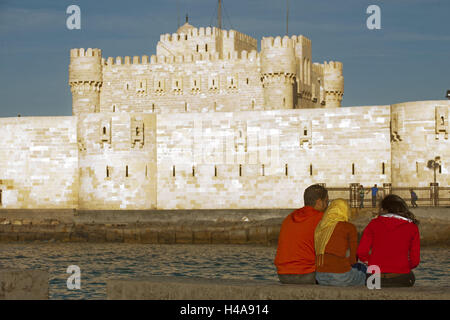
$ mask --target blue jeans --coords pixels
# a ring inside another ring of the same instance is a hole
[[[319,285],[336,286],[364,286],[366,283],[366,271],[362,270],[354,265],[356,267],[352,267],[350,271],[343,273],[334,273],[316,272],[316,279]]]

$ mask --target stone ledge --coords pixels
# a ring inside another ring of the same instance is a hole
[[[378,290],[370,290],[365,287],[328,287],[316,285],[286,285],[273,281],[267,281],[215,279],[173,277],[162,277],[157,276],[140,279],[132,279],[128,280],[112,279],[107,281],[107,300],[120,300],[124,299],[131,300],[303,300],[389,300],[450,300],[450,294],[449,289],[438,287],[387,288]]]
[[[49,275],[47,271],[16,269],[0,269],[0,300],[47,300],[49,295]]]

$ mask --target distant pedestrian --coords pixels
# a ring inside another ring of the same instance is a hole
[[[378,190],[377,185],[378,184],[374,184],[374,187],[373,187],[369,190],[367,192],[371,191],[372,193],[372,207],[377,207],[377,197],[379,188]]]
[[[363,185],[360,185],[359,193],[360,199],[360,208],[364,208],[364,199],[365,191]]]
[[[412,207],[418,207],[417,203],[415,202],[418,200],[418,196],[417,195],[413,190],[414,189],[410,189],[411,199],[411,203]]]

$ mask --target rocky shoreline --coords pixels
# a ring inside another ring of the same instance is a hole
[[[236,210],[197,210],[169,211],[155,210],[146,212],[138,211],[117,212],[113,211],[40,210],[10,210],[0,210],[0,242],[4,243],[15,242],[112,242],[135,243],[164,244],[243,244],[276,245],[281,224],[284,217],[294,209]],[[425,246],[430,245],[450,245],[450,209],[442,208],[424,208],[421,213],[415,213],[420,221],[421,244]],[[365,227],[375,214],[372,209],[354,210],[351,221],[356,226],[360,237]]]

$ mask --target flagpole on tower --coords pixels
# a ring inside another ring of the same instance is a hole
[[[286,22],[286,35],[289,36],[288,22],[289,20],[289,0],[285,1],[287,2],[287,7]]]
[[[180,11],[179,0],[176,1],[177,11],[177,29],[181,28],[180,27]]]
[[[222,22],[221,7],[221,0],[218,0],[218,28],[221,29],[222,29]]]

